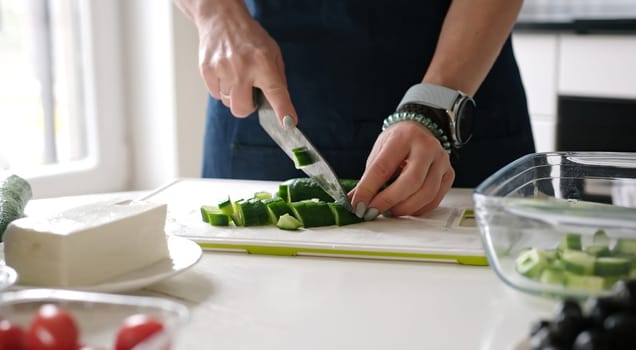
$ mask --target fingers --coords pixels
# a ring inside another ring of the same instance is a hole
[[[375,144],[370,155],[367,164],[367,168],[361,178],[356,187],[352,197],[352,204],[355,214],[359,217],[364,217],[369,208],[375,209],[366,217],[375,216],[380,208],[369,207],[369,203],[379,190],[396,172],[406,157],[410,147],[408,147],[408,139],[397,129],[389,129],[381,134]],[[382,207],[391,207],[387,204]]]
[[[401,122],[381,133],[368,159],[367,168],[358,185],[354,190],[351,197],[357,215],[362,217],[366,220],[371,220],[381,213],[389,211],[396,216],[420,214],[437,207],[450,188],[454,180],[454,171],[451,166],[449,156],[429,130],[416,123]],[[398,175],[392,183],[380,191],[381,186],[390,178],[394,171],[399,171]]]

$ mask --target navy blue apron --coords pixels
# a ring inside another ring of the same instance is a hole
[[[330,163],[340,178],[360,178],[364,171],[366,159],[381,129],[383,119],[394,111],[405,91],[412,85],[420,82],[431,60],[449,1],[369,0],[247,0],[247,4],[252,14],[278,43],[282,51],[290,94],[299,118],[299,127]],[[475,96],[478,109],[476,126],[471,142],[459,151],[453,162],[456,173],[455,187],[473,187],[501,167],[524,154],[535,152],[524,92],[509,38],[492,69]],[[207,110],[202,177],[277,180],[304,176],[261,128],[255,114],[245,119],[234,118],[223,104],[210,97]]]

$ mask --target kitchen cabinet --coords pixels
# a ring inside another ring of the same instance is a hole
[[[513,36],[513,43],[520,70],[525,87],[537,151],[541,152],[558,150],[555,141],[556,129],[558,121],[558,96],[572,96],[632,99],[636,100],[636,43],[636,35],[616,34],[612,35],[600,34],[582,35],[565,32],[534,32],[514,31]]]

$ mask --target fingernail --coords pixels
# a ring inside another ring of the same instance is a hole
[[[384,212],[383,215],[385,217],[393,217],[392,211],[388,210]]]
[[[364,216],[364,220],[366,221],[370,221],[375,219],[379,214],[379,210],[375,208],[369,208]]]
[[[290,129],[294,127],[294,123],[292,117],[288,115],[287,115],[283,117],[283,124],[285,129]]]
[[[359,202],[356,206],[355,211],[355,215],[359,218],[363,218],[366,211],[366,203],[362,202]]]

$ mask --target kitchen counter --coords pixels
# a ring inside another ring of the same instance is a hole
[[[549,317],[556,301],[520,293],[501,282],[490,268],[439,262],[419,262],[322,257],[296,257],[253,255],[242,253],[206,251],[198,264],[178,275],[132,293],[173,299],[189,306],[191,321],[180,331],[174,350],[217,349],[377,349],[513,349],[528,334],[531,323],[539,318]],[[136,192],[34,200],[29,203],[27,212],[75,205],[109,196],[139,198],[141,193]]]

